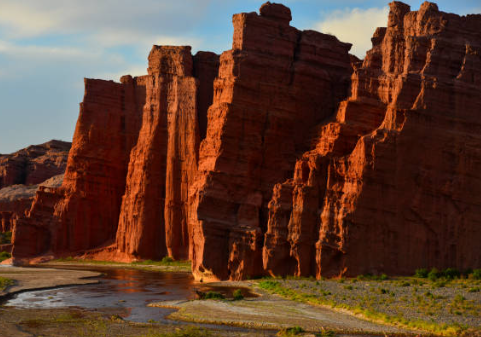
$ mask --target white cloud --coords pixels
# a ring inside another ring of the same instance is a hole
[[[340,41],[347,42],[354,44],[350,52],[363,59],[367,50],[371,49],[372,45],[370,40],[377,27],[385,27],[387,23],[389,10],[386,6],[383,8],[378,8],[360,9],[358,8],[334,11],[323,20],[316,25],[316,29],[324,33],[329,33],[335,35]]]
[[[11,38],[22,38],[35,37],[50,34],[75,34],[79,33],[104,34],[116,32],[127,34],[127,38],[134,36],[139,37],[146,33],[156,32],[162,34],[169,35],[175,32],[186,32],[193,27],[205,9],[206,5],[210,0],[197,1],[193,0],[173,1],[145,0],[140,1],[132,0],[85,0],[81,1],[73,0],[17,0],[12,2],[4,1],[0,2],[0,25],[4,28],[4,32]],[[115,41],[122,43],[121,38]],[[189,10],[185,10],[186,6]]]

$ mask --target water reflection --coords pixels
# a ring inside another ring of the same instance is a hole
[[[22,293],[7,302],[5,306],[12,306],[28,308],[46,308],[74,306],[92,309],[97,308],[124,308],[127,313],[124,318],[139,322],[146,322],[150,320],[165,321],[165,317],[174,310],[168,309],[145,307],[149,303],[155,301],[190,299],[196,298],[193,288],[194,279],[187,273],[163,273],[132,269],[93,267],[89,266],[84,268],[71,268],[75,269],[86,269],[100,272],[104,274],[101,278],[101,283],[97,284],[28,292]]]

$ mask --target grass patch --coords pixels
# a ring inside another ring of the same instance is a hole
[[[211,332],[207,330],[195,327],[186,327],[188,328],[178,329],[173,332],[166,332],[156,331],[152,329],[145,335],[140,336],[142,337],[208,337],[213,336]]]
[[[86,264],[103,265],[133,266],[142,266],[177,267],[190,270],[191,266],[191,261],[176,261],[169,257],[165,257],[159,261],[151,260],[147,260],[137,261],[130,263],[119,262],[109,261],[103,261],[82,259],[78,259],[71,257],[67,257],[54,260],[51,262],[69,262]]]
[[[368,294],[359,299],[358,304],[352,305],[340,302],[335,295],[327,297],[302,292],[302,290],[290,288],[286,281],[274,279],[265,279],[257,283],[259,287],[271,293],[278,294],[285,298],[296,301],[317,305],[326,305],[335,308],[346,309],[356,314],[359,314],[372,321],[385,323],[411,329],[418,329],[444,336],[459,336],[468,328],[459,324],[443,324],[432,321],[417,319],[407,319],[401,313],[393,315],[382,312],[370,305],[371,301]],[[377,292],[383,295],[390,295],[395,293],[384,288],[380,288]],[[465,300],[458,296],[452,305],[458,306],[464,304]],[[432,301],[437,298],[430,292],[426,292],[424,298],[427,300]],[[419,295],[419,300],[424,301]],[[384,304],[389,305],[387,301]]]
[[[296,336],[304,333],[305,331],[304,329],[298,326],[293,326],[295,327],[291,327],[285,328],[279,331],[276,335],[277,336]]]
[[[7,252],[3,251],[4,252],[0,252],[0,262],[1,262],[10,258],[11,258],[11,254]]]
[[[0,277],[0,291],[6,290],[5,289],[9,286],[10,286],[14,284],[14,280],[3,277]]]
[[[242,293],[242,290],[240,289],[236,289],[233,293],[233,298],[235,301],[244,299],[244,297]]]
[[[11,242],[12,236],[12,232],[10,231],[8,232],[6,232],[0,233],[0,244],[10,244]]]

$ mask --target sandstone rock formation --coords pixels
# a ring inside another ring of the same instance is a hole
[[[191,242],[190,229],[187,223],[188,205],[188,192],[197,169],[198,148],[200,140],[199,119],[205,122],[207,108],[210,104],[208,94],[201,101],[198,97],[206,92],[212,92],[213,79],[217,73],[218,55],[211,53],[199,53],[193,58],[190,52],[190,47],[162,47],[154,46],[149,56],[149,80],[146,87],[147,92],[142,125],[137,145],[132,152],[127,179],[127,188],[123,200],[117,237],[117,244],[119,251],[134,257],[156,259],[169,255],[177,259],[188,259]]]
[[[64,173],[68,154],[72,143],[55,140],[53,140],[43,144],[30,146],[11,154],[5,155],[0,155],[0,189],[7,186],[20,184],[27,185],[35,185],[43,182],[53,176]]]
[[[480,268],[481,255],[477,246],[481,240],[481,125],[476,115],[481,106],[481,15],[460,16],[440,12],[435,4],[425,2],[417,12],[400,2],[391,2],[387,28],[378,28],[372,38],[373,47],[362,61],[349,54],[350,44],[342,43],[333,36],[313,31],[300,31],[289,25],[292,16],[288,7],[267,2],[259,12],[233,15],[234,35],[232,49],[219,56],[204,51],[192,56],[189,47],[154,46],[149,56],[148,75],[134,78],[126,75],[119,83],[88,79],[63,185],[59,188],[41,187],[26,217],[17,220],[14,232],[14,259],[27,258],[41,254],[81,254],[118,260],[159,259],[166,255],[179,259],[192,259],[194,276],[199,280],[236,279],[261,275],[337,276],[364,273],[408,274],[421,267]]]
[[[57,189],[44,188],[38,191],[28,217],[18,221],[13,237],[14,247],[13,254],[17,257],[27,257],[50,251],[80,251],[98,246],[115,237],[120,210],[121,200],[125,187],[125,180],[130,151],[136,141],[140,124],[140,114],[145,101],[145,77],[135,78],[128,76],[121,79],[122,84],[109,81],[85,79],[85,98],[80,107],[80,112],[62,186]]]
[[[481,241],[480,123],[478,114],[481,103],[481,15],[459,16],[440,12],[435,4],[425,2],[418,11],[411,11],[408,5],[394,1],[390,6],[388,28],[378,28],[372,39],[373,45],[362,65],[352,74],[352,96],[341,105],[334,121],[321,126],[316,147],[302,156],[297,162],[293,178],[277,186],[269,206],[269,223],[264,250],[264,266],[271,274],[320,275],[328,276],[383,272],[393,274],[412,273],[415,268],[435,266],[439,268],[454,267],[461,269],[481,265],[481,255],[476,243]]]
[[[46,143],[38,145],[33,145],[8,155],[0,155],[0,231],[3,232],[12,230],[14,222],[18,217],[23,215],[30,207],[36,191],[40,185],[51,185],[53,181],[47,181],[52,177],[64,173],[71,144],[68,142],[53,140]]]
[[[194,228],[194,241],[193,270],[197,278],[240,278],[262,274],[262,254],[263,236],[267,226],[268,211],[267,206],[275,184],[283,181],[290,175],[297,156],[307,149],[311,140],[309,136],[312,127],[333,114],[339,101],[347,96],[351,70],[349,52],[351,45],[339,42],[335,37],[313,31],[300,31],[290,26],[291,15],[289,9],[281,5],[266,3],[260,8],[260,13],[244,13],[233,16],[234,32],[233,48],[221,55],[219,74],[215,82],[214,101],[208,112],[207,136],[202,142],[199,157],[199,167],[195,185],[192,191],[191,223]]]

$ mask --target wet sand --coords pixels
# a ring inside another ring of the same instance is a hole
[[[252,328],[269,329],[280,329],[295,326],[299,326],[308,331],[316,332],[325,329],[348,334],[370,334],[383,335],[387,334],[412,335],[417,336],[419,332],[391,326],[370,322],[355,316],[349,313],[287,300],[275,295],[270,295],[258,289],[260,297],[235,301],[221,300],[167,301],[152,303],[148,306],[166,307],[178,310],[167,317],[173,320],[179,320],[191,322],[240,326]],[[251,287],[250,283],[244,282],[244,287]],[[236,286],[242,286],[237,281]],[[229,284],[223,282],[224,286]]]
[[[0,269],[0,277],[3,277],[14,280],[15,284],[8,287],[2,291],[0,291],[0,300],[17,293],[31,290],[35,290],[77,285],[94,284],[100,281],[94,278],[101,276],[101,273],[81,270],[68,270],[56,269],[34,268],[2,266]]]

